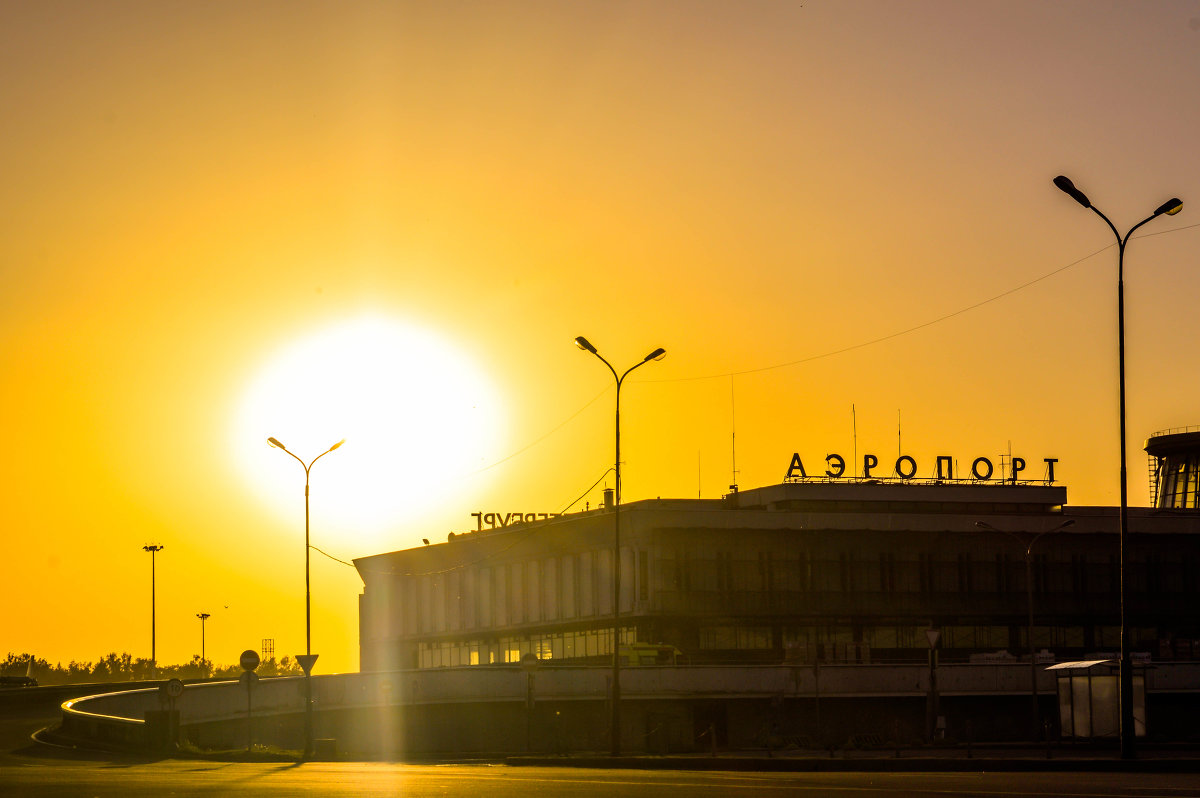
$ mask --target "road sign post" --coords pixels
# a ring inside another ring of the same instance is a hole
[[[254,672],[260,663],[259,654],[253,650],[245,650],[240,657],[240,664],[245,672],[240,676],[239,681],[246,690],[247,708],[247,753],[251,753],[252,747],[252,690],[259,677]]]
[[[166,709],[146,711],[145,715],[147,740],[155,747],[165,751],[177,747],[179,736],[179,713],[176,707],[176,700],[184,693],[184,685],[180,680],[173,678],[159,685],[158,692],[159,703]]]
[[[249,753],[252,749],[252,694],[253,688],[259,677],[252,671],[246,671],[239,677],[239,681],[246,690],[247,710],[247,752]]]
[[[258,653],[253,650],[244,650],[240,656],[240,666],[246,671],[255,671],[261,662]]]
[[[319,655],[310,653],[296,655],[295,658],[302,668],[305,675],[305,745],[304,758],[309,759],[313,752],[313,729],[311,673]]]

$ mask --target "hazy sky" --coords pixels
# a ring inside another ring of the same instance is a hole
[[[827,452],[853,452],[851,405],[857,409],[857,450],[895,458],[899,413],[904,449],[928,476],[938,453],[969,461],[1009,450],[1033,463],[1055,456],[1072,505],[1117,502],[1116,248],[1105,224],[1050,184],[1066,173],[1124,231],[1174,195],[1185,210],[1147,225],[1126,251],[1127,359],[1131,502],[1148,501],[1144,437],[1163,428],[1200,424],[1197,297],[1200,201],[1200,2],[604,2],[0,2],[0,407],[8,424],[0,477],[4,521],[0,650],[92,661],[111,649],[149,657],[150,541],[166,546],[158,556],[158,660],[177,663],[200,651],[198,612],[209,612],[207,654],[223,663],[273,637],[280,655],[303,651],[303,469],[264,440],[274,434],[307,460],[343,436],[349,441],[312,468],[312,543],[340,560],[412,546],[474,527],[472,512],[559,512],[603,475],[612,462],[612,375],[571,341],[582,333],[622,370],[659,345],[670,355],[635,372],[622,392],[624,498],[720,496],[732,481],[732,431],[742,488],[780,482],[794,451],[815,472]],[[313,634],[319,672],[357,669],[357,572],[313,553]]]

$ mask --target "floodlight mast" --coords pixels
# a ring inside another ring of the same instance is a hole
[[[162,550],[165,546],[157,544],[149,544],[143,546],[143,550],[151,554],[152,562],[152,640],[151,665],[151,676],[157,678],[156,652],[156,579],[155,556],[157,552]]]

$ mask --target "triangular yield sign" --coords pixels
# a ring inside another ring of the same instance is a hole
[[[311,674],[311,671],[319,655],[315,654],[307,654],[301,655],[299,654],[294,657],[303,670],[306,676]]]

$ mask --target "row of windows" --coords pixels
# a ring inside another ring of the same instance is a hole
[[[418,647],[418,665],[423,668],[506,663],[518,663],[525,654],[532,653],[542,661],[612,656],[612,628],[553,634],[509,636],[487,641],[445,642],[420,643]],[[636,629],[621,627],[622,646],[636,642]]]
[[[999,554],[982,558],[959,552],[952,561],[923,552],[915,559],[898,559],[895,553],[880,553],[876,561],[841,552],[836,560],[816,559],[804,552],[791,557],[777,557],[771,552],[760,552],[757,560],[735,559],[729,552],[718,552],[713,559],[700,559],[678,550],[674,559],[663,562],[658,583],[680,592],[834,592],[877,591],[885,593],[939,593],[1014,592],[1027,590],[1025,558]],[[1043,554],[1033,554],[1029,570],[1035,593],[1109,594],[1115,591],[1119,577],[1117,556],[1091,557],[1081,554],[1070,555],[1069,560],[1054,560]],[[1192,593],[1198,588],[1195,563],[1154,556],[1147,562],[1130,564],[1128,575],[1132,589],[1160,593]]]
[[[421,642],[418,647],[418,663],[421,668],[463,666],[499,663],[517,664],[525,654],[532,653],[544,661],[610,657],[612,653],[612,629],[605,628],[552,634],[504,636],[496,639],[452,642]],[[832,625],[815,627],[784,627],[779,631],[783,649],[842,651],[861,645],[872,651],[895,649],[925,649],[928,645],[925,626],[891,625],[858,627]],[[1023,651],[1029,648],[1027,629],[993,626],[942,626],[940,648],[947,649],[990,651],[1013,649]],[[1084,626],[1034,626],[1033,647],[1054,650],[1090,646],[1097,650],[1117,650],[1120,644],[1119,626],[1092,626],[1092,641],[1088,643]],[[772,626],[715,625],[699,628],[699,649],[708,651],[719,650],[766,651],[774,648]],[[1156,639],[1161,630],[1149,628],[1130,628],[1131,640],[1140,643]],[[621,627],[622,646],[637,643],[637,632],[633,627]]]
[[[390,637],[502,627],[521,624],[606,617],[612,614],[612,550],[599,550],[494,566],[475,567],[372,584],[366,596],[375,636]],[[622,549],[621,611],[631,611],[635,600],[645,600],[649,594],[649,571],[646,553]]]
[[[952,561],[923,552],[914,559],[899,559],[895,553],[880,553],[875,561],[842,553],[836,561],[813,559],[806,551],[787,557],[761,551],[755,559],[735,559],[731,552],[719,552],[707,560],[681,550],[672,558],[652,562],[645,551],[622,550],[621,612],[629,612],[655,592],[773,595],[812,592],[864,592],[933,594],[1022,593],[1027,589],[1025,559],[999,554],[984,559],[960,552]],[[494,566],[472,568],[372,584],[367,597],[372,637],[393,637],[494,628],[525,624],[603,618],[612,614],[612,552],[606,549]],[[1035,594],[1113,595],[1119,582],[1116,557],[1089,558],[1079,553],[1062,562],[1035,553],[1029,568]],[[1131,590],[1156,594],[1185,594],[1197,591],[1197,570],[1192,562],[1153,555],[1148,563],[1132,563],[1129,572]]]
[[[819,647],[833,648],[861,643],[878,649],[912,648],[927,646],[924,626],[892,626],[864,627],[856,631],[853,626],[789,627],[781,628],[780,641],[785,649],[802,649],[815,650]],[[700,649],[739,650],[764,650],[774,648],[772,626],[717,625],[701,627],[699,631],[699,645]],[[1000,627],[1004,630],[1003,644],[1007,645],[1008,627]]]
[[[856,630],[853,626],[785,627],[781,629],[781,642],[784,648],[800,647],[815,650],[818,646],[831,647],[862,642],[874,650],[899,649],[925,649],[928,645],[925,626],[903,626],[865,626]],[[982,650],[1001,650],[1015,646],[1023,650],[1028,648],[1028,629],[1022,626],[1013,630],[1007,625],[987,625],[983,626],[944,626],[940,628],[940,648]],[[774,648],[770,626],[738,626],[726,625],[701,627],[699,641],[700,649],[761,650]],[[1044,626],[1034,625],[1033,641],[1035,648],[1082,648],[1087,644],[1084,626]],[[1120,648],[1119,626],[1092,626],[1093,637],[1090,645],[1100,650]],[[1152,628],[1133,628],[1130,633],[1132,641],[1154,640],[1159,630]]]
[[[772,629],[768,626],[712,626],[700,628],[699,633],[699,648],[704,649],[740,649],[744,650],[767,649],[772,648]]]

